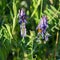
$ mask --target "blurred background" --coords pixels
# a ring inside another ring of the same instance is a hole
[[[60,0],[0,0],[0,60],[60,60]],[[39,40],[36,38],[38,33],[36,30],[37,25],[39,24],[40,20],[43,15],[46,15],[47,16],[48,24],[48,28],[47,30],[51,36],[49,37],[48,41],[42,40],[39,36]],[[21,10],[22,6],[25,10],[25,12],[27,16],[26,22],[27,20],[26,28],[27,32],[27,36],[24,38],[21,37],[20,32],[20,26],[18,22],[19,21],[18,12],[20,8]]]

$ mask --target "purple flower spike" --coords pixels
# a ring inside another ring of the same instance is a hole
[[[41,19],[41,20],[36,29],[39,30],[38,33],[39,34],[41,34],[43,39],[45,38],[46,28],[47,30],[48,25],[46,16],[43,16]]]
[[[26,36],[26,23],[27,23],[26,19],[25,10],[22,8],[23,9],[19,10],[19,22],[20,26],[21,36],[24,37]]]
[[[24,19],[25,20],[20,19],[19,21],[19,25],[20,24],[24,22],[26,25],[27,21]]]
[[[25,23],[22,23],[20,26],[21,32],[21,36],[24,37],[26,36],[26,28]]]
[[[23,23],[21,22],[27,23],[26,18],[25,10],[22,8],[23,9],[19,10],[19,24]]]
[[[20,11],[19,9],[19,17],[25,16],[25,11],[23,7]]]
[[[51,36],[47,31],[45,35],[45,40],[48,41],[48,38]]]
[[[23,8],[21,10],[20,16],[24,16],[25,14],[25,12]]]
[[[45,33],[48,26],[46,16],[44,16],[41,18],[40,25],[40,29]]]

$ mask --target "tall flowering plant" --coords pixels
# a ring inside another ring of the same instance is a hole
[[[22,10],[19,10],[19,20],[20,28],[21,36],[24,37],[26,36],[26,25],[27,21],[26,20],[26,16],[24,8],[20,9]]]
[[[43,16],[41,19],[41,20],[36,29],[37,31],[38,29],[38,35],[40,35],[41,33],[42,39],[47,40],[48,40],[49,35],[50,34],[46,32],[48,31],[46,31],[48,27],[47,19],[46,16]]]

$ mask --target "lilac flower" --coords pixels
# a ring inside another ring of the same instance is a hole
[[[21,36],[24,37],[26,36],[26,23],[27,23],[26,19],[26,15],[24,10],[23,7],[20,11],[19,9],[19,22],[20,26]]]
[[[25,23],[22,23],[20,26],[21,32],[21,36],[24,37],[26,36],[26,28]]]
[[[19,9],[19,24],[21,24],[23,22],[27,23],[26,19],[26,15],[24,10],[23,7],[20,11]]]
[[[46,28],[47,30],[48,25],[46,16],[43,16],[41,19],[41,20],[36,29],[38,30],[38,34],[41,34],[43,39],[45,38]]]
[[[47,31],[45,34],[45,40],[48,41],[49,36],[51,36]]]

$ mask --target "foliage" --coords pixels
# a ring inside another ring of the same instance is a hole
[[[59,60],[60,58],[60,51],[59,53],[60,49],[60,0],[0,0],[0,60]],[[48,24],[48,28],[47,30],[51,36],[50,36],[48,41],[42,40],[40,35],[38,38],[38,31],[37,33],[36,28],[40,21],[42,16],[45,15],[47,16]],[[20,32],[20,25],[18,23],[19,18],[18,17],[18,13],[19,9],[23,8],[21,7],[24,7],[27,15],[27,22],[26,26],[27,32],[27,36],[24,38],[21,37]]]

